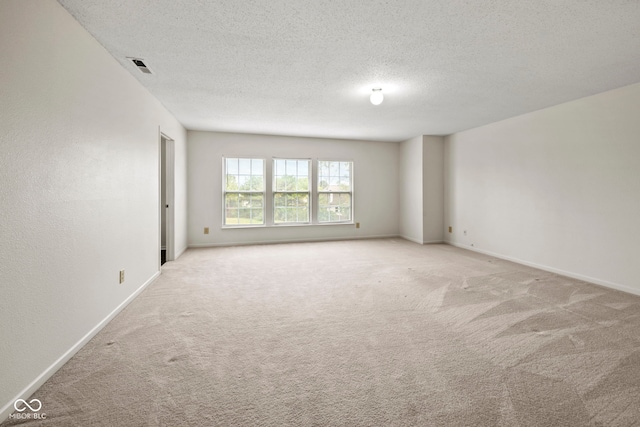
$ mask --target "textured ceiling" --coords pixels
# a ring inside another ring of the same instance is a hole
[[[63,6],[188,129],[396,141],[424,134],[445,135],[640,81],[640,0],[375,0],[371,1],[231,0],[201,1],[176,0],[59,0]],[[368,95],[375,85],[383,88],[386,100],[379,106],[370,105]],[[140,73],[125,57],[143,57],[154,75]]]

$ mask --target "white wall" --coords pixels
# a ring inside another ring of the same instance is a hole
[[[174,148],[174,254],[176,260],[188,247],[188,177],[187,132],[182,126],[178,135],[174,137],[168,130],[164,132],[174,139],[173,150]]]
[[[444,181],[443,168],[444,138],[440,136],[428,136],[424,135],[400,142],[399,179],[400,209],[400,222],[399,226],[400,234],[403,238],[422,244],[429,243],[438,243],[443,241],[444,214]]]
[[[15,398],[28,396],[86,341],[101,323],[157,274],[159,268],[159,130],[175,139],[179,162],[176,167],[178,202],[176,248],[186,247],[186,130],[56,2],[50,0],[0,2],[0,178],[1,221],[0,228],[0,421],[10,413]],[[126,283],[118,284],[119,269],[126,269]]]
[[[444,137],[440,136],[424,136],[423,138],[423,152],[422,161],[423,183],[423,204],[422,208],[423,216],[423,243],[439,243],[444,241]]]
[[[167,192],[165,188],[162,188],[160,196],[161,212],[161,223],[160,227],[161,233],[161,247],[166,248],[166,228],[167,220],[166,209],[163,209],[162,206],[166,206],[167,202]],[[163,136],[161,139],[161,160],[160,164],[161,174],[160,178],[161,186],[163,187],[166,180],[167,171],[165,158],[166,160],[167,142]]]
[[[398,147],[396,143],[343,140],[188,131],[189,223],[189,246],[203,246],[292,241],[379,237],[398,235]],[[354,222],[360,222],[362,228],[356,229],[353,224],[344,225],[279,226],[239,229],[222,229],[222,155],[229,157],[262,157],[270,161],[272,157],[280,157],[347,160],[354,161]],[[203,234],[204,227],[210,227],[210,235]]]
[[[423,240],[424,219],[423,214],[423,200],[424,196],[423,187],[423,136],[418,136],[402,142],[399,145],[399,213],[400,217],[399,224],[399,234],[404,238],[422,244]]]
[[[640,83],[452,135],[447,138],[445,158],[446,178],[446,225],[453,225],[453,233],[447,235],[451,243],[498,255],[601,284],[640,294],[638,262],[640,251]]]

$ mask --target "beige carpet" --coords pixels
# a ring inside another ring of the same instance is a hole
[[[293,244],[188,250],[179,260],[165,265],[162,275],[37,392],[48,418],[36,425],[75,426],[619,426],[640,425],[640,298],[445,245],[422,246],[399,239],[380,240]],[[5,425],[19,424],[24,421],[10,420]]]

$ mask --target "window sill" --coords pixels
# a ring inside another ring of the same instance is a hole
[[[333,222],[331,223],[302,223],[298,224],[294,223],[269,224],[269,225],[264,224],[260,225],[224,225],[220,228],[223,230],[236,229],[244,229],[267,228],[296,227],[312,227],[317,226],[321,227],[332,226],[355,226],[355,222]]]

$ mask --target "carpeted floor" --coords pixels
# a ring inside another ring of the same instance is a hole
[[[445,245],[422,246],[399,239],[290,244],[188,250],[179,260],[165,264],[163,274],[56,374],[33,397],[40,399],[48,417],[37,425],[74,426],[620,426],[640,425],[640,297],[626,294]],[[20,424],[21,420],[9,420],[5,425]]]

